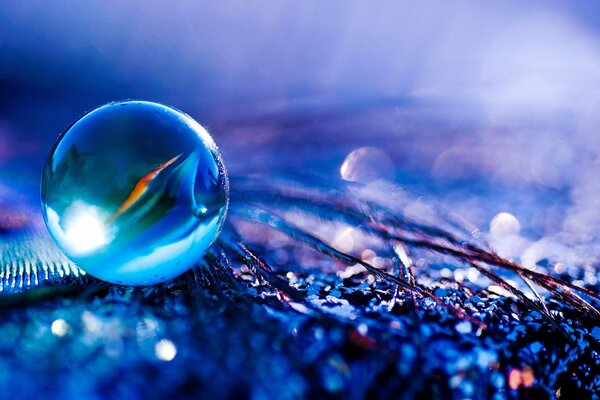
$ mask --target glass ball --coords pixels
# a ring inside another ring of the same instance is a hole
[[[228,204],[228,177],[217,147],[208,132],[187,114],[165,105],[143,101],[123,101],[104,105],[86,114],[73,123],[59,138],[47,160],[41,181],[41,194],[43,214],[49,233],[67,256],[86,272],[108,282],[131,285],[144,285],[162,282],[176,277],[196,264],[216,238],[224,221]]]

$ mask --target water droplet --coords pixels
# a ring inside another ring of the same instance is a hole
[[[228,201],[228,178],[218,150],[208,132],[189,116],[168,106],[144,101],[126,101],[104,105],[85,115],[72,124],[59,139],[48,158],[42,178],[42,204],[44,216],[49,232],[67,256],[88,273],[106,281],[137,285],[154,283],[177,276],[193,266],[216,238],[225,217]]]
[[[175,357],[177,353],[177,349],[173,342],[169,340],[165,339],[161,339],[155,346],[155,354],[158,359],[164,361],[168,362],[172,361]]]
[[[57,319],[52,322],[51,326],[51,330],[52,334],[56,336],[61,337],[65,336],[70,333],[70,327],[68,323],[63,319]]]
[[[395,167],[393,162],[387,153],[379,149],[371,147],[362,147],[352,151],[345,159],[340,169],[341,178],[347,181],[367,184],[377,180],[384,180],[393,181],[395,178]]]
[[[497,238],[501,238],[513,235],[517,235],[520,233],[521,227],[519,220],[513,215],[509,213],[505,212],[501,212],[496,215],[490,222],[490,232],[493,237]]]

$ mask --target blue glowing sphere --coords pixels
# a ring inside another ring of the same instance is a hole
[[[86,272],[108,282],[131,285],[144,285],[158,283],[174,278],[194,266],[217,237],[225,217],[228,204],[228,178],[218,149],[208,132],[188,115],[165,105],[143,101],[126,101],[107,104],[87,113],[72,124],[59,138],[49,156],[42,176],[41,191],[43,215],[50,234],[67,256]]]

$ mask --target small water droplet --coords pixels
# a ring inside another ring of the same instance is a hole
[[[387,153],[382,150],[372,147],[361,147],[348,154],[340,168],[340,175],[345,181],[356,182],[366,184],[378,180],[384,180],[393,181],[395,178],[395,165]]]

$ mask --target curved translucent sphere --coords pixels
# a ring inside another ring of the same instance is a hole
[[[109,282],[132,285],[153,284],[171,279],[191,268],[203,255],[218,235],[225,217],[228,203],[228,178],[217,147],[206,130],[189,116],[168,106],[144,101],[125,101],[104,105],[78,119],[62,134],[50,154],[43,173],[41,188],[43,215],[50,234],[68,257],[89,274]]]
[[[372,147],[360,147],[348,154],[340,168],[340,174],[342,179],[351,182],[355,182],[364,184],[368,184],[377,180],[383,180],[394,181],[395,177],[395,167],[394,163],[385,151]]]

